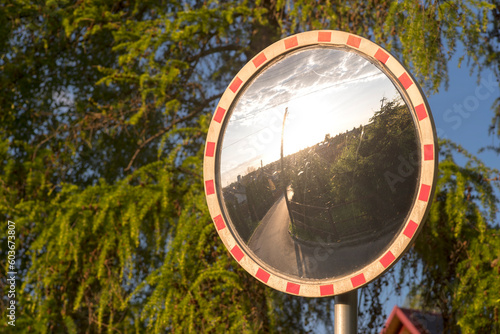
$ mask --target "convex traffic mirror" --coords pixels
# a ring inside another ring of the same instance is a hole
[[[418,233],[428,209],[436,178],[437,151],[434,127],[427,102],[415,80],[396,59],[381,47],[361,37],[337,31],[312,31],[289,37],[268,47],[251,60],[235,77],[223,95],[215,111],[207,139],[204,167],[205,186],[207,201],[215,226],[222,240],[234,258],[251,274],[264,283],[278,290],[298,295],[314,297],[341,294],[357,288],[376,278],[397,261]]]

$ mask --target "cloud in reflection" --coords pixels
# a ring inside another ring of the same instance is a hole
[[[323,49],[305,50],[291,55],[274,64],[254,80],[239,100],[231,118],[231,122],[253,123],[256,116],[269,109],[293,102],[294,99],[327,89],[339,91],[346,89],[348,85],[384,78],[385,76],[379,69],[362,57],[354,53],[335,49],[325,48]]]
[[[272,64],[253,80],[242,93],[233,110],[223,139],[221,163],[221,179],[224,186],[233,181],[239,175],[244,175],[249,167],[256,168],[279,159],[283,118],[286,107],[289,111],[285,128],[284,146],[286,151],[290,153],[317,142],[328,133],[332,136],[368,122],[374,111],[379,109],[382,96],[389,99],[400,94],[384,73],[366,59],[357,54],[343,49],[323,48],[314,48],[295,52]]]

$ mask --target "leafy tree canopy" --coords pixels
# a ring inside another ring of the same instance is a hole
[[[230,258],[215,233],[204,199],[201,171],[204,140],[214,106],[233,76],[249,58],[283,36],[311,29],[337,29],[359,34],[386,47],[411,69],[429,93],[446,87],[449,60],[463,44],[464,58],[476,69],[490,68],[499,77],[499,0],[428,2],[378,0],[360,1],[263,0],[255,1],[208,1],[13,0],[0,2],[0,214],[2,221],[13,220],[16,224],[16,252],[19,278],[15,332],[251,332],[308,331],[320,320],[331,326],[331,299],[301,299],[272,291],[250,277]],[[426,290],[419,291],[423,306],[440,308],[451,332],[458,325],[464,333],[498,331],[499,244],[498,226],[493,223],[498,204],[492,188],[498,184],[498,171],[490,169],[466,153],[466,165],[458,164],[454,158],[462,149],[451,143],[442,143],[439,184],[428,223],[414,249],[404,261],[401,276],[393,271],[362,291],[366,304],[361,324],[367,332],[382,323],[380,288],[390,283],[411,284],[407,270],[418,273]],[[498,102],[493,110],[492,132],[500,137],[500,109]],[[7,247],[1,247],[0,258],[3,273],[7,272]],[[6,319],[7,298],[3,295],[1,301],[2,319]],[[0,244],[7,245],[7,228],[0,229]]]

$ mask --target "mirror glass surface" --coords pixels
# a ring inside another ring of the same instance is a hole
[[[233,104],[223,132],[219,155],[218,183],[222,193],[224,211],[233,229],[255,258],[284,274],[305,279],[320,279],[335,278],[351,274],[374,261],[385,252],[394,238],[403,228],[416,196],[420,166],[419,140],[413,117],[400,92],[384,72],[364,57],[347,49],[317,46],[292,52],[266,67],[253,80],[249,81]]]

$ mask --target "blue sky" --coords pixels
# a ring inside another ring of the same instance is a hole
[[[458,56],[449,63],[449,89],[427,97],[434,119],[437,133],[439,137],[449,139],[459,144],[466,150],[480,159],[490,168],[500,169],[500,155],[491,150],[485,150],[479,154],[479,149],[489,146],[500,146],[500,138],[489,134],[489,128],[492,123],[493,113],[492,105],[500,95],[499,83],[491,70],[482,71],[478,80],[477,72],[470,73],[470,67],[464,65],[458,69]],[[495,221],[500,225],[500,213]],[[497,188],[496,194],[500,199],[500,192]],[[456,160],[461,164],[465,161]]]
[[[490,150],[477,155],[478,150],[482,147],[493,144],[499,145],[500,140],[488,134],[488,130],[493,114],[491,107],[495,100],[500,94],[499,86],[494,75],[491,71],[485,71],[481,73],[480,82],[477,82],[477,73],[470,74],[470,69],[466,66],[457,69],[458,64],[455,57],[450,65],[450,85],[448,90],[428,97],[429,102],[434,118],[438,136],[442,138],[447,138],[462,145],[465,149],[481,158],[489,167],[500,168],[500,157]]]

